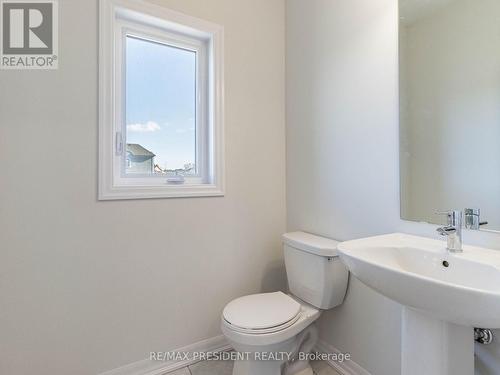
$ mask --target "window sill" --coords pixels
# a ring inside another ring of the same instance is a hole
[[[219,186],[208,184],[202,184],[196,185],[191,185],[149,186],[129,186],[113,187],[108,189],[100,188],[98,200],[117,200],[140,199],[178,198],[199,197],[213,197],[224,196],[224,190]]]

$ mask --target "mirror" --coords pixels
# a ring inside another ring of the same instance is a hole
[[[446,219],[435,214],[437,210],[476,208],[481,209],[481,220],[489,221],[482,229],[500,230],[500,0],[399,0],[400,118],[400,155],[401,217],[406,220],[443,224]]]

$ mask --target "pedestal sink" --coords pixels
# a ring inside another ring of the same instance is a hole
[[[338,247],[341,258],[353,274],[363,283],[389,298],[403,305],[402,334],[402,375],[472,375],[474,371],[474,350],[473,327],[492,328],[500,328],[500,251],[491,250],[472,246],[464,246],[464,253],[448,253],[445,242],[411,235],[397,233],[343,242]]]

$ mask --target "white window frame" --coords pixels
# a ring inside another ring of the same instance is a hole
[[[218,196],[224,195],[224,177],[223,94],[223,30],[221,26],[155,5],[136,0],[100,0],[99,103],[99,173],[98,196],[100,200]],[[127,36],[130,36],[196,52],[196,175],[177,179],[161,175],[125,175],[126,158],[125,89],[125,49]]]

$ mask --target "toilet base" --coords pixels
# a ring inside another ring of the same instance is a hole
[[[253,361],[253,364],[249,361],[235,361],[233,371],[233,375],[300,375],[313,375],[314,373],[311,366],[308,363],[307,367],[303,369],[298,372],[293,373],[283,372],[287,370],[283,370],[285,364],[277,362],[270,363],[269,361],[264,362],[260,361]]]
[[[234,364],[233,371],[233,375],[281,375],[284,362],[278,361],[269,361],[247,360],[237,360]]]
[[[312,350],[317,340],[317,330],[316,325],[312,324],[298,335],[281,343],[266,347],[257,347],[235,343],[231,343],[237,352],[249,354],[245,359],[238,359],[234,362],[233,375],[313,375],[312,369],[308,361],[299,359],[299,353],[310,353]],[[262,360],[264,354],[268,358],[273,355],[274,360]]]
[[[308,367],[293,375],[314,375],[313,369],[312,368],[309,364]]]

